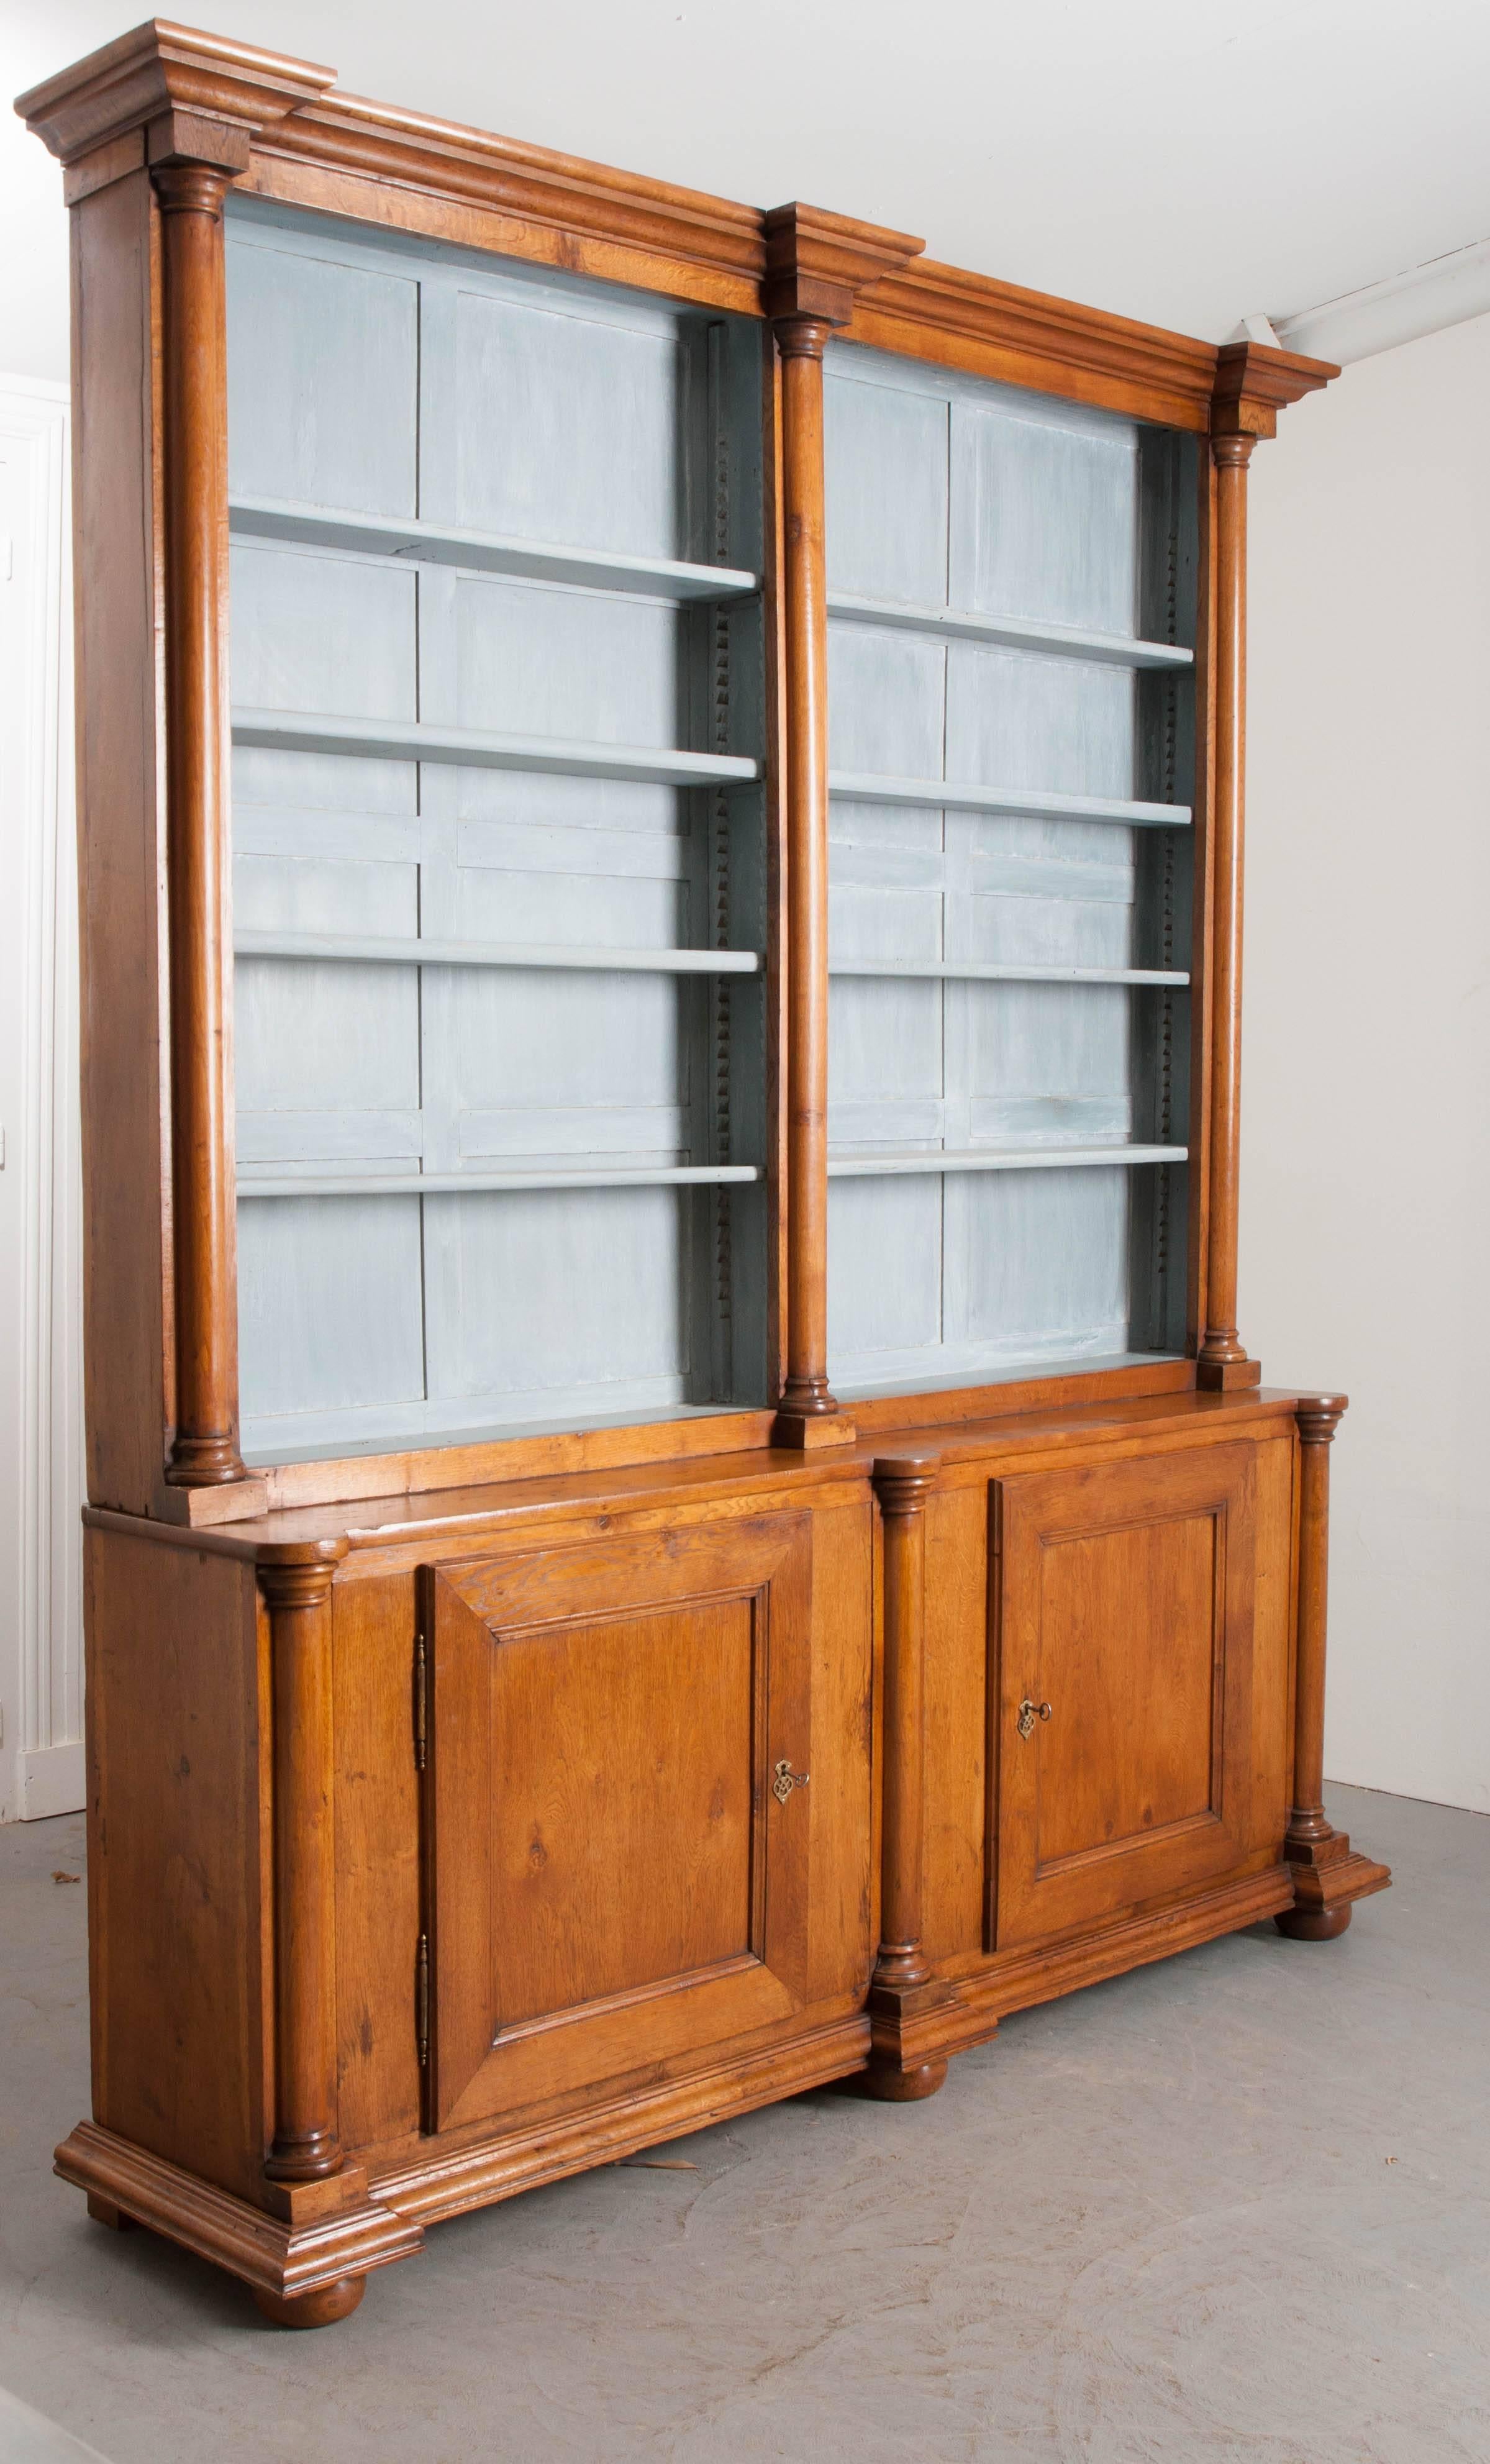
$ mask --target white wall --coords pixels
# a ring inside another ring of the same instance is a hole
[[[81,1424],[77,933],[72,767],[71,603],[67,555],[68,412],[65,387],[0,377],[0,1125],[5,1142],[0,1178],[0,1820],[72,1811],[83,1803],[80,1598]]]
[[[1353,1399],[1334,1446],[1326,1772],[1336,1780],[1490,1811],[1490,465],[1483,427],[1490,384],[1490,318],[1483,317],[1351,366],[1329,391],[1289,410],[1252,461],[1250,677],[1240,1325],[1267,1377],[1344,1387]]]

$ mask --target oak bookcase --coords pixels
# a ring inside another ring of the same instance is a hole
[[[62,162],[73,216],[86,1209],[88,1724],[94,2106],[56,2157],[102,2222],[147,2224],[238,2275],[286,2324],[333,2321],[435,2219],[816,2083],[915,2099],[1008,2012],[1263,1917],[1320,1941],[1389,1876],[1330,1828],[1321,1805],[1328,1448],[1345,1400],[1264,1387],[1238,1334],[1236,1294],[1247,462],[1280,409],[1335,372],[1253,342],[1219,349],[926,261],[918,239],[795,204],[765,213],[338,94],[330,71],[157,21],[30,93],[18,108]]]

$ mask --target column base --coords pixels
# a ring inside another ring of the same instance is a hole
[[[198,1487],[243,1482],[247,1476],[235,1441],[228,1435],[194,1436],[178,1433],[172,1445],[164,1480],[173,1486]]]
[[[1199,1390],[1209,1392],[1228,1392],[1259,1386],[1261,1381],[1261,1362],[1244,1357],[1237,1360],[1208,1360],[1201,1356],[1196,1363],[1196,1385]]]
[[[948,2040],[958,2035],[959,1998],[954,1988],[943,1979],[932,1977],[909,1988],[878,1983],[871,1986],[867,2005],[871,2030],[870,2055],[866,2068],[843,2083],[849,2092],[880,2101],[911,2102],[933,2094],[944,2083],[948,2066]]]
[[[287,2212],[274,2213],[228,2192],[92,2122],[81,2123],[55,2153],[55,2170],[88,2193],[89,2211],[101,2222],[138,2223],[176,2242],[246,2282],[267,2316],[286,2325],[329,2324],[358,2306],[367,2272],[417,2253],[425,2239],[421,2225],[372,2199],[363,2168],[350,2165],[332,2180],[294,2188],[263,2187]]]
[[[770,1441],[773,1446],[800,1451],[854,1444],[858,1439],[856,1425],[848,1416],[838,1410],[824,1414],[801,1414],[782,1407],[777,1414],[773,1422]]]
[[[1348,1835],[1332,1831],[1323,1840],[1284,1840],[1284,1854],[1294,1883],[1294,1905],[1275,1915],[1274,1922],[1280,1933],[1290,1939],[1310,1942],[1335,1940],[1348,1929],[1354,1902],[1391,1886],[1391,1869],[1351,1849]]]

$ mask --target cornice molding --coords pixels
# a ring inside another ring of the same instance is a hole
[[[752,315],[818,319],[866,344],[933,360],[1010,384],[1203,433],[1272,435],[1278,408],[1337,373],[1326,363],[1249,343],[1224,348],[931,260],[916,237],[795,202],[768,212],[557,151],[334,91],[334,71],[155,19],[20,97],[16,110],[66,165],[72,199],[144,162],[206,162],[262,195],[591,274]]]
[[[1147,415],[1196,429],[1207,426],[1217,355],[1213,344],[931,260],[922,260],[881,277],[858,298],[849,338],[931,357],[947,357],[1000,380],[1099,403],[1112,403],[1114,386],[1127,391]],[[935,337],[953,338],[967,346],[966,356],[937,351]]]
[[[266,127],[323,93],[335,80],[336,71],[164,21],[150,20],[18,98],[14,109],[55,156],[68,165],[135,131],[178,115],[204,124],[203,143],[216,143],[233,167],[246,168],[252,141]],[[151,149],[156,160],[170,148],[170,137]]]
[[[1269,347],[1250,340],[1222,346],[1217,353],[1211,425],[1212,436],[1269,439],[1276,434],[1278,410],[1323,387],[1341,373],[1337,365]]]
[[[335,94],[305,104],[266,131],[255,143],[255,154],[386,183],[476,207],[557,232],[574,232],[759,281],[766,266],[761,216],[756,209],[549,149],[355,97]]]
[[[796,202],[770,210],[760,219],[765,247],[764,313],[770,319],[808,317],[840,326],[849,323],[857,295],[868,285],[902,269],[924,251],[924,240]]]

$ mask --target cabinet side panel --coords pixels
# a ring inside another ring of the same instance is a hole
[[[81,947],[86,1401],[89,1495],[94,1503],[134,1512],[150,1510],[163,1478],[164,1424],[175,1416],[165,1349],[168,1265],[164,1246],[169,1150],[164,1125],[162,913],[164,860],[159,728],[160,663],[155,407],[158,302],[149,181],[142,170],[90,196],[73,211],[77,765]]]
[[[925,1948],[932,1960],[978,1952],[984,1942],[987,1701],[989,1661],[987,1539],[989,1511],[987,1484],[975,1484],[933,1495],[927,1511],[926,1713],[926,1817],[923,1911]]]
[[[251,1569],[234,1559],[93,1529],[86,1544],[89,1830],[95,2119],[128,2140],[238,2195],[256,2197],[266,2138],[258,1621]]]

